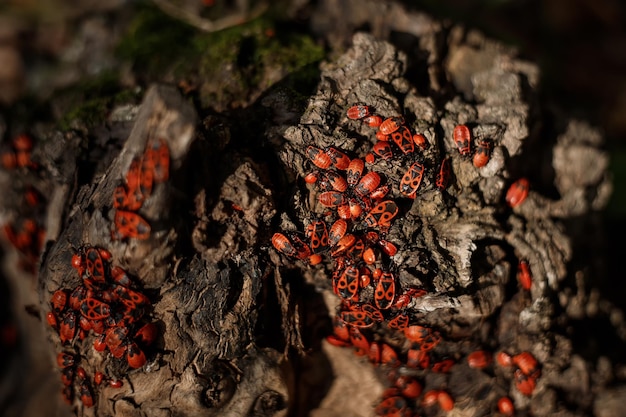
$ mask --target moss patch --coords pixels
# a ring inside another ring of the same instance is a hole
[[[111,109],[117,105],[129,103],[138,103],[141,97],[138,91],[128,90],[121,90],[116,76],[112,74],[104,74],[100,77],[84,81],[57,94],[54,100],[55,104],[64,115],[57,124],[61,130],[80,129],[87,129],[103,123]]]
[[[255,98],[263,91],[288,75],[304,70],[300,77],[293,78],[293,82],[309,82],[312,77],[317,81],[318,70],[311,68],[311,64],[319,62],[325,55],[324,49],[305,33],[299,33],[291,27],[283,32],[270,17],[264,17],[214,33],[204,33],[171,18],[155,8],[144,5],[138,8],[135,16],[117,49],[117,56],[131,63],[138,79],[147,82],[157,80],[177,83],[184,80],[186,85],[198,88],[201,105],[221,110],[244,105]]]

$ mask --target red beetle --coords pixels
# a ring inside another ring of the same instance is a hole
[[[399,395],[392,395],[393,393],[391,390],[386,397],[375,407],[375,411],[376,415],[386,417],[408,417],[413,415],[411,411],[408,407],[407,400],[403,397]]]
[[[341,238],[345,236],[347,229],[347,222],[342,219],[337,219],[330,228],[328,235],[328,244],[331,246],[335,246],[339,242]]]
[[[351,265],[347,266],[341,274],[337,282],[337,289],[341,297],[348,300],[352,299],[358,296],[359,284],[359,269]]]
[[[75,358],[73,354],[65,352],[60,352],[57,356],[57,363],[59,367],[64,368],[70,367],[74,365],[75,363]]]
[[[453,131],[453,138],[459,152],[463,156],[469,155],[471,152],[471,135],[470,131],[468,127],[464,125],[457,125]]]
[[[123,385],[123,381],[121,380],[110,380],[109,382],[109,386],[113,388],[121,388]]]
[[[331,256],[335,257],[345,252],[353,246],[354,246],[357,240],[356,236],[350,234],[346,234],[340,239],[331,252]]]
[[[64,310],[66,306],[68,297],[66,291],[62,290],[58,290],[54,292],[51,298],[51,303],[53,310],[56,314],[60,314]]]
[[[400,183],[400,192],[405,196],[411,198],[415,198],[418,190],[421,183],[424,171],[424,165],[423,165],[415,161],[408,169],[403,176]]]
[[[431,370],[436,373],[448,373],[455,364],[454,360],[450,359],[445,359],[435,363],[432,365]]]
[[[354,192],[357,196],[362,198],[374,191],[379,185],[381,181],[380,177],[378,173],[372,171],[362,177],[354,189]]]
[[[311,146],[309,146],[306,151],[308,158],[312,161],[314,165],[322,169],[327,169],[332,164],[331,158],[324,150]]]
[[[147,221],[141,216],[135,212],[122,210],[116,210],[114,217],[114,227],[111,233],[112,240],[122,240],[130,238],[140,240],[144,240],[149,239],[151,228]]]
[[[62,369],[61,374],[61,380],[63,385],[66,386],[70,386],[74,381],[75,371],[74,367],[67,367]]]
[[[366,116],[363,120],[364,123],[368,124],[368,126],[374,128],[378,127],[382,124],[383,120],[381,116],[375,115],[369,115],[371,116]]]
[[[370,110],[368,106],[364,104],[360,103],[354,103],[347,111],[347,115],[349,119],[355,120],[362,119],[370,115]]]
[[[380,132],[385,135],[389,135],[394,132],[398,130],[404,123],[404,118],[400,116],[390,117],[383,121],[379,128]]]
[[[76,312],[72,311],[67,311],[63,316],[60,323],[59,328],[59,333],[62,344],[65,344],[72,341],[74,338],[78,329]]]
[[[127,350],[127,355],[126,359],[130,367],[134,369],[140,368],[146,363],[146,359],[145,355],[141,349],[139,348],[137,344],[133,342],[128,345]]]
[[[391,225],[391,221],[398,213],[398,207],[393,200],[387,200],[378,204],[368,213],[363,222],[364,226],[372,228],[377,226],[383,229],[388,229]]]
[[[342,152],[333,147],[329,147],[326,151],[326,153],[330,158],[331,161],[336,168],[342,170],[346,170],[350,163],[350,158]]]
[[[49,325],[55,329],[56,329],[58,324],[57,319],[54,313],[52,312],[48,312],[46,315],[46,320]]]
[[[515,413],[515,408],[511,399],[507,397],[501,397],[498,401],[498,411],[505,416],[509,417],[514,415]]]
[[[158,332],[157,326],[153,323],[146,323],[136,332],[134,337],[144,345],[149,345],[153,343],[156,339]]]
[[[485,139],[477,140],[477,148],[475,153],[473,157],[473,165],[478,168],[485,166],[488,162],[491,155],[492,145],[491,141]]]
[[[538,367],[538,363],[534,356],[529,352],[521,352],[521,353],[512,357],[512,362],[526,375],[531,376],[535,378],[539,377],[540,371]]]
[[[450,395],[445,391],[441,390],[438,394],[437,399],[438,402],[440,407],[445,411],[449,412],[450,411],[454,408],[454,401]]]
[[[529,182],[526,178],[522,178],[511,184],[507,192],[505,199],[508,205],[512,208],[516,207],[523,203],[527,197],[529,192]]]
[[[428,142],[424,136],[420,134],[414,134],[412,137],[413,142],[419,147],[423,150],[427,149],[429,145]]]
[[[403,312],[402,312],[390,320],[387,324],[390,329],[400,330],[404,329],[408,326],[409,322],[409,317],[407,313]]]
[[[513,365],[513,360],[511,356],[507,353],[503,351],[501,351],[496,354],[496,360],[499,365],[503,367],[509,367]]]
[[[343,192],[347,190],[348,184],[345,178],[338,173],[334,171],[326,171],[324,174],[325,181],[323,182],[328,184],[334,190],[339,192]]]
[[[310,240],[310,248],[314,253],[322,250],[327,247],[329,243],[327,227],[325,221],[317,220],[319,221],[314,221],[308,225],[306,229],[305,234]]]
[[[391,134],[392,139],[404,154],[414,153],[414,144],[412,135],[409,129],[405,126],[401,126],[398,130],[392,133]]]
[[[390,159],[393,155],[392,151],[391,146],[388,142],[383,141],[379,141],[373,146],[372,151],[377,155],[383,159],[386,160]],[[372,158],[368,159],[369,153],[366,157],[366,161],[370,163],[374,162]]]
[[[531,396],[534,391],[536,387],[536,380],[534,377],[526,375],[520,369],[516,369],[514,375],[515,385],[519,392],[526,396]]]
[[[280,233],[275,233],[272,238],[272,243],[275,248],[280,252],[288,256],[292,256],[298,259],[305,259],[311,255],[310,248],[295,235],[291,237],[291,239]]]
[[[344,311],[340,313],[340,317],[342,321],[351,326],[362,328],[371,327],[375,322],[369,315],[362,311],[357,311],[351,310],[349,311]]]
[[[405,375],[401,375],[395,379],[394,384],[400,391],[402,395],[406,398],[411,399],[415,399],[421,395],[422,391],[422,386],[415,378]]]
[[[81,401],[85,407],[89,408],[93,406],[94,405],[94,401],[93,394],[86,379],[82,380],[80,384],[79,391]]]
[[[406,365],[411,368],[420,369],[427,369],[430,364],[430,357],[427,351],[422,350],[418,349],[409,349],[407,353],[407,361]]]
[[[376,254],[372,247],[368,247],[363,253],[362,257],[364,262],[368,265],[373,265],[376,261]]]
[[[430,390],[425,393],[421,402],[421,405],[425,407],[429,407],[433,406],[437,404],[440,391],[438,390]]]
[[[391,307],[395,298],[396,290],[396,283],[394,275],[390,272],[383,272],[381,277],[378,280],[378,282],[374,292],[375,303],[378,309],[382,310],[387,309]]]
[[[479,351],[472,352],[467,358],[468,365],[472,368],[478,369],[482,369],[488,366],[492,361],[492,356],[490,352],[483,350],[477,350]]]
[[[381,322],[385,319],[379,309],[370,304],[363,304],[361,307],[362,311],[366,313],[369,317],[378,322]]]
[[[356,185],[361,177],[362,173],[364,169],[364,161],[358,158],[354,158],[356,159],[351,160],[346,172],[346,177],[348,186],[352,187]]]
[[[318,200],[323,206],[328,207],[335,207],[343,205],[348,204],[348,200],[344,194],[340,192],[334,191],[328,191],[320,194]]]
[[[110,316],[111,310],[109,305],[98,300],[94,298],[86,298],[81,304],[80,309],[80,313],[85,317],[90,320],[101,320],[105,318]]]

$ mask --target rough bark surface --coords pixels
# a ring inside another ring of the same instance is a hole
[[[43,375],[60,351],[73,352],[91,380],[97,371],[123,383],[122,388],[92,385],[96,405],[85,408],[78,394],[69,408],[60,403],[58,369],[46,373],[45,384],[27,377],[17,391],[37,391],[38,398],[54,398],[56,415],[115,416],[267,416],[271,415],[372,416],[392,370],[325,342],[332,316],[344,306],[333,292],[331,277],[337,262],[325,252],[322,264],[315,266],[274,251],[269,240],[275,231],[301,233],[313,219],[334,219],[318,201],[320,189],[301,180],[313,168],[306,147],[336,147],[353,158],[367,155],[376,141],[374,130],[361,121],[348,119],[345,112],[353,103],[364,102],[384,118],[403,115],[407,127],[427,138],[427,150],[380,160],[366,168],[381,174],[400,210],[385,236],[399,251],[378,264],[396,275],[399,295],[408,288],[425,288],[427,294],[413,298],[403,309],[413,324],[438,330],[444,339],[433,352],[434,360],[451,359],[456,363],[447,374],[400,366],[398,373],[418,379],[426,390],[444,389],[455,399],[454,416],[495,415],[499,397],[512,397],[519,416],[619,416],[626,372],[604,357],[592,364],[575,350],[569,329],[575,320],[606,319],[619,339],[626,340],[626,328],[621,313],[586,288],[597,271],[575,255],[590,252],[598,238],[594,213],[604,208],[611,190],[602,136],[587,124],[541,106],[537,93],[537,66],[517,59],[514,51],[460,28],[447,28],[420,13],[415,19],[395,19],[395,28],[416,36],[410,54],[369,34],[357,33],[343,55],[322,65],[320,82],[302,110],[287,90],[271,89],[252,108],[269,116],[266,122],[246,118],[247,113],[199,117],[174,87],[152,86],[138,109],[116,109],[104,127],[86,134],[53,132],[33,153],[47,175],[36,187],[47,191],[46,240],[37,285],[19,275],[9,276],[29,348],[5,375],[19,375],[30,358],[45,358],[44,363],[31,362],[36,375]],[[72,256],[83,246],[104,247],[112,253],[111,265],[122,266],[152,303],[145,315],[159,328],[156,342],[146,350],[147,364],[139,369],[130,369],[127,361],[94,351],[94,333],[63,347],[57,332],[45,323],[54,291],[75,288],[82,281],[71,264]],[[153,229],[148,240],[112,241],[113,191],[123,180],[133,158],[140,156],[151,138],[164,138],[171,152],[171,179],[158,186],[140,210]],[[480,371],[467,366],[467,355],[476,350],[531,352],[540,363],[541,375],[532,396],[523,395],[514,387],[513,370],[492,365]],[[490,161],[482,168],[473,167],[471,158],[460,155],[451,136],[458,124],[468,125],[474,139],[490,139],[494,146]],[[392,346],[404,362],[410,345],[402,333],[378,324],[364,331],[369,339]],[[415,200],[402,196],[397,187],[408,166],[418,160],[426,169]],[[503,198],[512,182],[523,175],[531,180],[531,191],[523,204],[511,209]],[[528,260],[534,277],[530,291],[519,290],[516,275],[519,260]],[[450,185],[443,192],[434,186],[439,167],[446,157],[451,163]],[[244,123],[257,124],[261,144],[235,137]],[[9,410],[14,415],[42,414],[27,397]],[[440,409],[422,406],[420,397],[407,405],[417,415],[444,415]],[[374,304],[374,286],[361,289],[359,303]],[[1,204],[10,212],[18,197],[7,194]],[[368,19],[351,12],[351,28]],[[3,385],[0,398],[6,399],[16,387]]]

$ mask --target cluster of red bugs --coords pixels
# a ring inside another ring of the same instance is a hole
[[[539,364],[535,357],[529,352],[522,352],[516,355],[511,355],[501,350],[496,356],[496,360],[499,365],[506,368],[515,368],[514,373],[514,380],[517,390],[526,396],[531,396],[535,389],[537,380],[541,375],[541,369],[539,368]]]
[[[112,255],[107,249],[91,246],[82,246],[72,255],[71,264],[77,271],[82,283],[73,289],[58,289],[52,296],[50,302],[52,309],[46,315],[47,322],[58,331],[63,346],[85,346],[74,342],[91,337],[93,349],[103,355],[109,355],[122,367],[137,369],[143,367],[146,362],[146,356],[143,350],[154,342],[158,334],[156,325],[147,320],[151,304],[149,298],[140,291],[136,282],[119,266],[111,264]],[[138,213],[144,202],[152,193],[154,185],[166,181],[169,176],[169,149],[164,139],[149,142],[141,158],[133,159],[122,184],[115,188],[113,199],[115,212],[112,239],[148,239],[151,229],[149,225]],[[94,405],[93,386],[83,367],[78,366],[81,355],[66,349],[57,356],[57,364],[62,368],[63,398],[70,405],[74,399],[74,383],[77,381],[80,400],[86,408]],[[97,387],[107,380],[112,388],[122,387],[122,380],[106,377],[103,372],[95,370],[92,381]]]
[[[434,389],[423,393],[423,387],[413,374],[420,371],[447,373],[456,362],[451,358],[440,358],[432,352],[442,339],[436,330],[413,323],[405,308],[413,298],[425,295],[426,291],[420,288],[401,288],[394,274],[391,258],[397,253],[397,246],[385,237],[399,211],[398,205],[386,196],[394,187],[381,173],[365,167],[375,163],[377,157],[386,161],[397,155],[408,168],[402,176],[397,189],[401,196],[412,199],[416,197],[426,170],[420,151],[428,149],[428,143],[423,135],[411,132],[400,115],[385,119],[373,113],[368,105],[355,104],[346,111],[349,119],[360,120],[376,130],[376,143],[364,159],[350,157],[340,149],[330,147],[325,149],[309,146],[305,153],[315,169],[303,178],[307,184],[318,186],[318,203],[332,211],[319,215],[307,225],[303,238],[296,232],[274,234],[271,240],[274,247],[283,254],[315,265],[321,263],[323,254],[329,254],[335,264],[331,277],[333,291],[341,300],[333,325],[333,332],[326,340],[335,346],[352,347],[357,355],[367,357],[373,364],[387,367],[390,385],[376,409],[377,414],[385,417],[414,415],[412,404],[426,408],[437,406],[446,412],[454,409],[454,400],[445,389]],[[472,157],[473,166],[480,169],[489,162],[493,145],[490,139],[476,139],[473,154],[471,131],[466,125],[457,125],[453,132],[453,140],[461,156]],[[526,395],[530,395],[539,372],[530,373],[525,353],[511,358],[511,364],[518,366],[515,376],[516,388]],[[528,195],[529,183],[524,177],[511,185],[505,199],[510,208],[520,205]],[[450,160],[446,157],[441,160],[433,184],[442,191],[447,188],[451,173]],[[403,345],[394,346],[381,340],[375,331],[381,324],[392,332],[402,333],[406,341]],[[492,363],[492,355],[486,351],[478,351],[468,355],[469,367],[483,369]],[[522,260],[517,277],[523,289],[530,289],[532,279],[528,263]],[[502,414],[512,415],[514,408],[510,399],[502,397],[497,406]]]
[[[164,182],[169,178],[169,149],[164,139],[150,140],[142,156],[133,159],[127,173],[123,184],[116,187],[113,197],[113,206],[115,210],[114,219],[114,226],[112,230],[112,240],[120,240],[131,238],[141,240],[147,239],[150,234],[151,228],[148,222],[138,213],[144,202],[152,193],[154,185]]]
[[[31,137],[25,134],[21,134],[12,139],[9,147],[3,150],[0,154],[0,162],[5,169],[10,170],[21,168],[35,169],[39,168],[37,164],[31,160],[31,155],[33,147],[33,141]]]
[[[140,292],[131,278],[121,267],[111,265],[112,254],[104,249],[91,246],[83,246],[73,256],[71,262],[83,282],[74,289],[58,289],[52,296],[50,301],[51,309],[46,316],[48,323],[57,330],[62,344],[76,347],[75,339],[83,340],[93,333],[93,349],[104,354],[108,351],[112,357],[126,362],[131,369],[141,368],[146,362],[146,357],[142,349],[153,343],[157,335],[156,325],[146,321],[151,304],[147,296]],[[79,387],[80,399],[87,408],[93,405],[93,395],[85,371],[74,366],[78,361],[79,355],[65,351],[58,355],[57,362],[62,369],[63,397],[70,405],[73,400],[73,389],[74,375],[79,376]],[[97,371],[93,380],[98,386],[103,380],[103,375]],[[121,381],[111,381],[111,386],[121,386]]]
[[[41,193],[32,185],[28,183],[28,176],[24,175],[20,201],[16,211],[20,213],[20,217],[13,220],[2,227],[6,239],[18,252],[20,257],[18,266],[23,270],[31,273],[35,273],[39,256],[44,242],[46,232],[43,225],[45,212],[45,200]],[[10,149],[4,150],[0,156],[3,167],[8,170],[15,170],[19,169],[25,174],[36,170],[39,166],[31,160],[31,153],[33,146],[33,141],[27,134],[20,134],[12,140]]]

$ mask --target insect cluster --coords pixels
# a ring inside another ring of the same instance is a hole
[[[71,262],[81,278],[83,283],[72,289],[60,289],[54,292],[50,301],[51,309],[46,316],[48,323],[57,330],[62,346],[73,346],[76,351],[67,350],[60,353],[57,362],[62,369],[63,397],[70,405],[73,400],[73,390],[74,374],[79,377],[79,389],[81,400],[86,407],[93,405],[93,395],[84,369],[76,367],[80,359],[80,349],[90,345],[94,350],[103,354],[109,353],[112,357],[126,363],[127,367],[134,369],[141,368],[146,362],[146,357],[142,349],[152,344],[157,336],[157,329],[153,323],[147,322],[151,304],[147,296],[138,289],[137,285],[121,267],[111,265],[112,254],[105,249],[89,246],[85,246],[78,249]],[[90,344],[82,341],[91,340]]]
[[[163,139],[149,141],[142,157],[133,159],[126,175],[124,184],[117,186],[114,192],[113,206],[115,210],[114,219],[114,226],[112,233],[112,240],[121,240],[130,238],[142,240],[149,238],[151,228],[148,222],[138,213],[144,202],[152,193],[154,185],[165,182],[169,177],[169,148]]]
[[[447,373],[459,358],[446,357],[450,342],[443,341],[440,332],[421,323],[406,309],[412,300],[428,294],[424,288],[402,286],[397,277],[393,258],[402,242],[388,240],[388,233],[403,204],[388,196],[394,195],[400,198],[415,199],[420,191],[423,179],[432,176],[431,184],[444,193],[451,179],[450,157],[445,156],[437,162],[423,154],[430,146],[424,135],[412,133],[401,116],[385,118],[376,115],[368,105],[358,103],[348,109],[347,115],[350,120],[360,120],[375,130],[376,142],[364,158],[351,158],[343,149],[308,146],[306,156],[315,168],[303,179],[306,183],[317,187],[317,200],[325,211],[317,214],[307,226],[303,235],[297,232],[276,232],[271,239],[273,246],[284,255],[316,265],[321,263],[327,253],[332,261],[331,283],[333,291],[341,300],[333,324],[333,333],[326,338],[334,346],[352,347],[357,355],[366,357],[387,371],[390,386],[384,393],[375,413],[382,416],[410,416],[422,409],[437,406],[446,412],[454,409],[454,400],[444,386],[423,393],[422,380],[428,372]],[[471,157],[475,168],[483,167],[489,162],[493,143],[488,139],[476,139],[473,154],[471,131],[466,125],[459,125],[454,128],[452,139],[461,157]],[[506,203],[512,207],[522,204],[528,193],[528,180],[522,179],[512,185],[506,196]],[[386,161],[395,159],[406,169],[398,178],[386,177],[376,169],[376,161]],[[483,369],[491,363],[491,354],[481,351],[468,358],[468,366]],[[532,395],[533,383],[540,374],[523,374],[526,382],[520,383],[516,375],[516,388],[525,395]],[[520,266],[519,279],[524,289],[530,289],[530,271],[527,263]]]
[[[63,398],[69,404],[73,404],[75,391],[86,408],[95,405],[93,388],[108,380],[110,387],[119,388],[123,383],[118,377],[129,370],[142,368],[147,360],[144,350],[153,344],[158,334],[156,325],[150,321],[151,301],[142,291],[139,284],[120,266],[112,264],[112,254],[105,248],[85,245],[77,249],[71,260],[71,266],[77,271],[82,283],[74,288],[62,288],[54,292],[50,300],[51,310],[46,315],[47,323],[57,330],[61,344],[67,348],[57,356],[57,363],[62,370]],[[112,236],[117,239],[148,239],[151,230],[149,224],[137,212],[152,192],[154,185],[166,181],[169,175],[169,148],[164,140],[149,141],[142,158],[134,158],[122,184],[114,190],[113,205],[115,212]],[[116,377],[105,376],[105,370],[93,366],[93,385],[85,369],[86,365],[80,366],[81,358],[88,356],[85,349],[92,349],[100,354],[112,358],[112,372]]]
[[[34,186],[28,174],[34,172],[38,169],[38,165],[30,159],[34,141],[26,134],[17,135],[11,142],[10,149],[5,149],[0,155],[0,160],[4,169],[19,171],[22,176],[22,181],[13,181],[19,188],[20,196],[16,210],[20,216],[3,225],[3,231],[6,239],[18,252],[20,257],[18,265],[22,270],[35,274],[39,257],[44,241],[46,232],[43,226],[46,202],[43,196]]]

